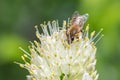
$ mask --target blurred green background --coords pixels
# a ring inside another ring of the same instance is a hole
[[[58,19],[60,23],[61,26],[62,24],[62,20],[67,20],[68,17],[71,17],[72,13],[77,10],[78,11],[82,14],[87,13],[89,13],[89,18],[87,22],[90,26],[90,31],[95,30],[96,30],[97,33],[102,27],[104,29],[103,34],[105,35],[97,44],[98,49],[96,59],[97,57],[97,68],[99,75],[99,80],[120,80],[120,0],[30,0],[0,0],[0,80],[26,80],[26,75],[28,74],[27,70],[21,68],[16,64],[12,63],[15,61],[23,62],[22,61],[20,56],[24,53],[22,51],[17,48],[20,47],[20,46],[26,50],[28,50],[27,47],[29,44],[30,46],[29,41],[34,41],[32,40],[36,39],[34,26],[37,24],[38,25],[44,21],[50,21]]]

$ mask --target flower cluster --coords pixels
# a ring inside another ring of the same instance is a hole
[[[40,25],[43,31],[43,34],[40,34],[37,26],[35,26],[36,30],[36,35],[39,40],[40,41],[35,41],[32,43],[31,41],[31,45],[29,48],[31,54],[30,54],[21,48],[22,51],[26,53],[22,56],[23,61],[24,59],[25,64],[21,64],[20,62],[20,66],[28,70],[30,74],[27,77],[28,80],[98,80],[98,74],[95,68],[96,62],[96,57],[95,59],[96,51],[96,47],[94,42],[93,41],[100,33],[102,30],[95,36],[94,37],[95,31],[91,32],[91,34],[89,34],[89,24],[84,31],[84,35],[80,35],[78,39],[76,39],[70,44],[68,44],[66,34],[66,28],[69,24],[69,22],[63,21],[63,26],[61,27],[59,27],[58,21],[55,21],[51,22],[46,23]]]

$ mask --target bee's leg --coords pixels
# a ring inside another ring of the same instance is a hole
[[[67,31],[66,31],[67,41],[69,45],[71,43],[71,39],[70,34],[67,33]]]
[[[72,43],[71,42],[71,37],[69,33],[68,38],[68,44]]]

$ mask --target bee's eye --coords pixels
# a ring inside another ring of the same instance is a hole
[[[71,38],[72,42],[74,39],[73,35]]]

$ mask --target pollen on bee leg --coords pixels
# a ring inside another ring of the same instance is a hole
[[[78,36],[79,34],[80,33],[76,33],[75,36]]]
[[[75,38],[72,42],[73,43],[77,42],[79,39]]]

